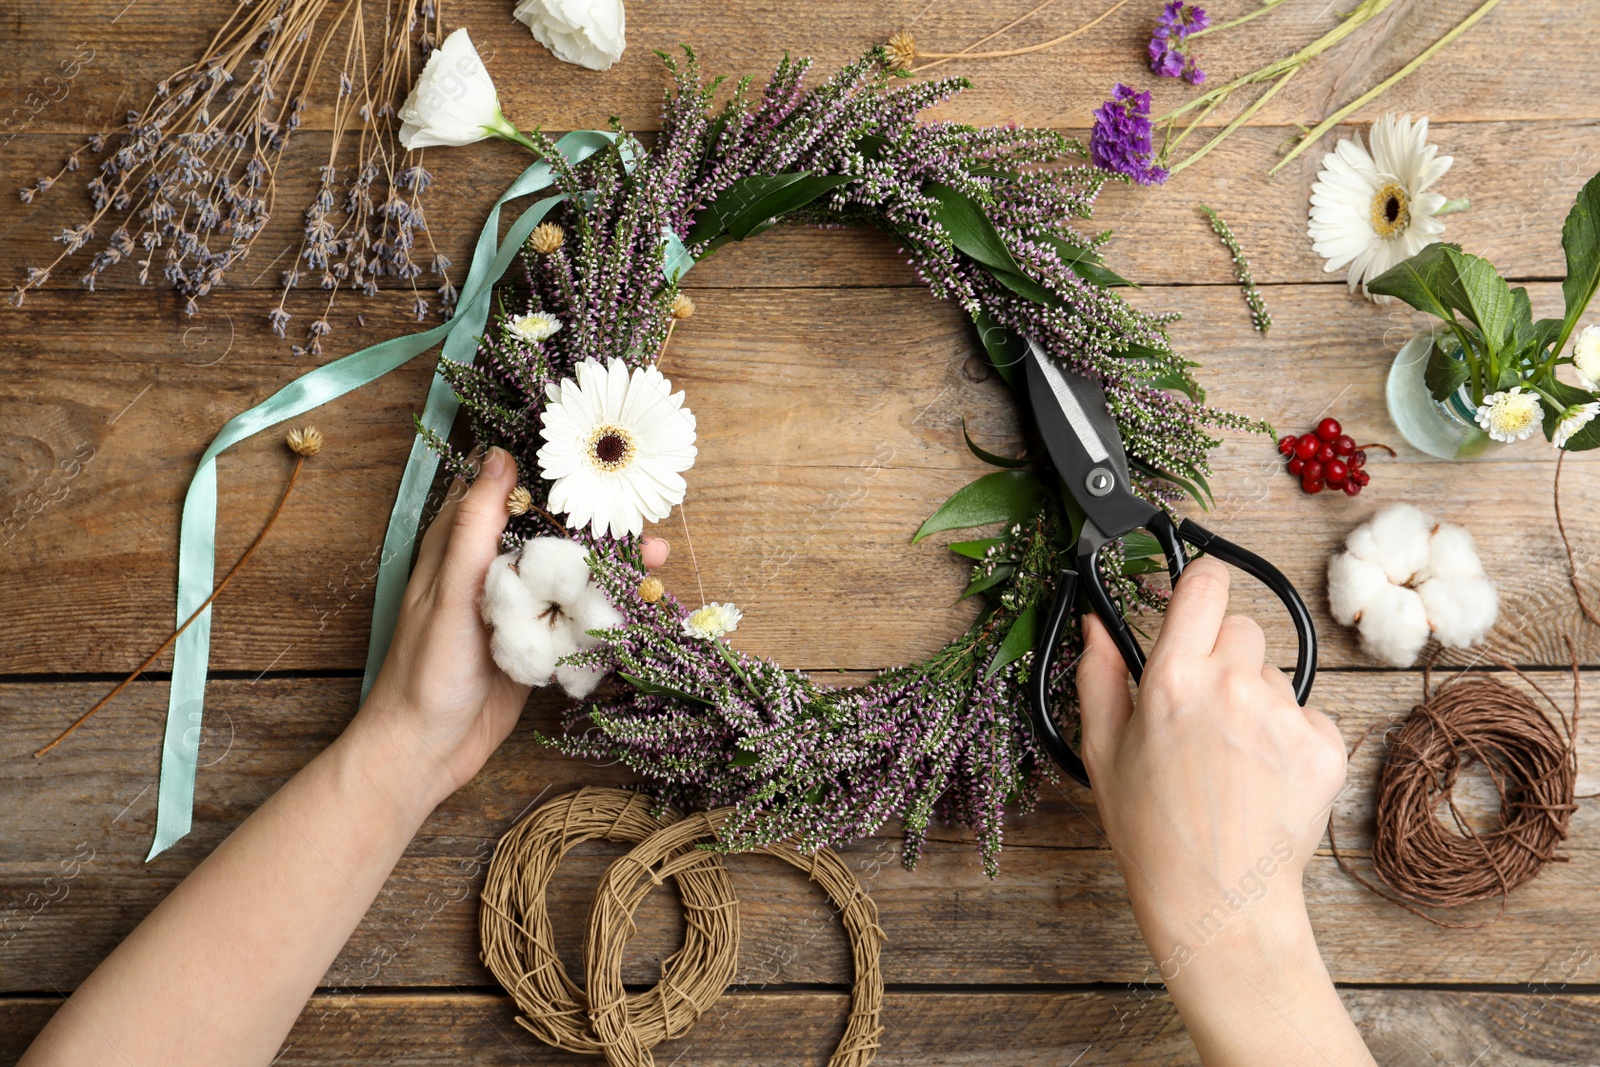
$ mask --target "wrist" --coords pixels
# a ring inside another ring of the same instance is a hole
[[[417,827],[457,788],[447,766],[397,711],[374,693],[329,750],[342,760],[366,792],[386,802],[396,818]]]

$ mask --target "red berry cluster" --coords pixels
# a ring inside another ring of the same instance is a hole
[[[1303,490],[1311,495],[1320,492],[1326,487],[1340,488],[1347,496],[1356,497],[1371,479],[1365,468],[1368,454],[1349,436],[1344,434],[1340,423],[1332,418],[1324,418],[1314,432],[1296,436],[1286,436],[1278,441],[1278,451],[1288,458],[1287,471],[1300,479]]]

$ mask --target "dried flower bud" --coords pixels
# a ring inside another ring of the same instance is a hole
[[[915,38],[908,32],[903,31],[895,34],[887,41],[886,49],[890,71],[905,71],[910,69],[916,57]]]
[[[528,247],[536,253],[549,255],[561,248],[564,242],[564,231],[558,224],[548,222],[542,223],[533,230],[527,241]]]
[[[313,426],[307,426],[302,428],[291,429],[286,436],[285,441],[290,450],[300,456],[308,458],[315,456],[322,450],[324,442],[323,436],[319,430]]]
[[[680,292],[674,299],[670,309],[671,318],[675,320],[684,320],[690,318],[695,312],[696,306],[693,300],[686,294]]]
[[[507,502],[507,510],[511,516],[521,516],[530,511],[533,505],[531,492],[524,486],[518,485],[510,492]]]
[[[643,579],[639,584],[637,592],[641,599],[648,603],[654,603],[660,600],[664,594],[664,586],[660,579],[652,575]]]

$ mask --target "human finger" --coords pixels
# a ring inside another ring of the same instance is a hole
[[[1213,655],[1258,672],[1264,666],[1266,649],[1265,636],[1260,626],[1253,618],[1243,615],[1228,615],[1222,621],[1213,650]]]
[[[1216,644],[1228,603],[1229,578],[1227,567],[1215,560],[1203,557],[1189,563],[1174,586],[1161,633],[1151,652],[1151,659],[1164,655],[1178,654],[1196,658],[1205,658],[1211,655]]]
[[[515,461],[504,449],[493,447],[485,454],[478,478],[460,499],[449,518],[448,539],[439,568],[439,581],[445,588],[463,593],[468,604],[476,599],[489,566],[500,553],[500,538],[510,517],[507,505],[509,493],[516,486],[517,472]],[[447,517],[441,514],[438,524]]]
[[[1133,713],[1133,702],[1128,686],[1128,671],[1120,652],[1102,622],[1092,614],[1083,617],[1084,650],[1077,666],[1076,679],[1083,738],[1085,762],[1097,765],[1111,758]]]
[[[1261,667],[1261,675],[1268,685],[1276,692],[1291,702],[1296,702],[1294,688],[1291,680],[1285,673],[1269,664]]]
[[[665,563],[670,553],[670,544],[663,539],[654,537],[644,537],[641,544],[641,555],[645,567],[650,570],[657,569]]]

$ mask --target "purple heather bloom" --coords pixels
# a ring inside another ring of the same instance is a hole
[[[1152,95],[1148,91],[1138,92],[1120,82],[1115,88],[1112,97],[1094,112],[1095,123],[1090,140],[1091,161],[1097,166],[1126,176],[1141,184],[1160,184],[1166,180],[1168,170],[1153,163],[1152,126],[1149,116]]]

